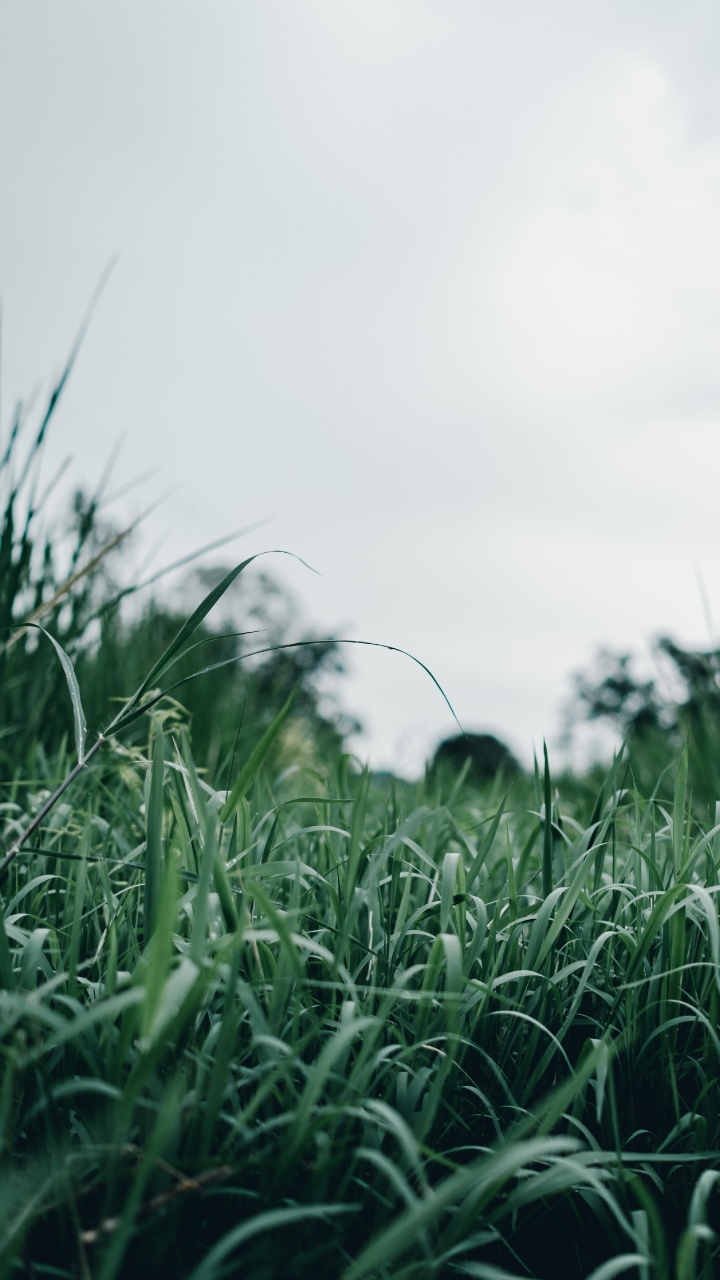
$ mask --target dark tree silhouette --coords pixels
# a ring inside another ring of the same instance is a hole
[[[458,771],[469,761],[468,778],[472,783],[480,784],[492,781],[501,772],[507,777],[520,772],[520,765],[508,747],[492,734],[467,733],[458,735],[445,739],[438,745],[431,763],[431,770],[444,769]]]

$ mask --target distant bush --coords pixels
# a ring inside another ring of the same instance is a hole
[[[515,775],[521,772],[521,767],[510,749],[494,735],[470,733],[456,735],[441,741],[435,752],[431,764],[431,771],[445,769],[457,771],[469,762],[467,776],[470,781],[479,784],[492,782],[501,771],[505,776]]]

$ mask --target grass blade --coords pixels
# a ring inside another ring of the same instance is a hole
[[[39,631],[51,642],[61,663],[66,679],[72,703],[74,726],[78,764],[83,765],[85,761],[85,753],[87,726],[79,687],[75,671],[71,660],[66,652],[56,639],[43,627],[39,623],[25,622],[23,628],[30,627]]]
[[[221,822],[226,823],[239,805],[255,778],[260,768],[269,754],[287,718],[296,695],[296,690],[294,690],[275,719],[265,732],[242,769],[220,813]]]
[[[162,836],[165,756],[164,751],[164,736],[160,723],[156,722],[152,763],[148,781],[146,805],[146,837],[144,905],[144,942],[146,947],[154,933],[157,918],[160,888],[162,882],[164,859]]]

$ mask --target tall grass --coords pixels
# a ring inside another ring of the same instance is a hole
[[[545,808],[489,808],[469,793],[378,795],[347,757],[309,778],[302,797],[273,775],[271,740],[238,767],[234,788],[218,792],[202,779],[181,733],[166,732],[158,715],[145,751],[108,742],[105,767],[86,777],[79,798],[56,805],[6,871],[1,942],[3,1273],[131,1275],[155,1265],[174,1275],[450,1276],[553,1275],[712,1276],[717,1265],[715,1172],[720,1145],[717,1012],[719,971],[717,831],[699,831],[687,814],[682,763],[672,811],[619,788],[619,761],[589,826],[567,818],[555,796],[553,883],[544,893],[548,821]]]
[[[183,706],[164,695],[210,610],[250,562],[246,560],[204,597],[100,734],[87,733],[65,607],[93,576],[40,579],[32,555],[16,558],[14,479],[5,508],[6,559],[6,624],[40,624],[49,634],[11,631],[4,651],[6,692],[31,713],[51,665],[63,684],[68,740],[52,753],[5,754],[2,803],[4,850],[0,873],[0,1276],[70,1276],[105,1280],[154,1272],[197,1279],[322,1275],[339,1280],[434,1277],[707,1280],[718,1273],[720,929],[720,828],[699,824],[687,789],[688,752],[677,763],[673,803],[637,794],[619,755],[588,808],[554,782],[547,752],[533,779],[519,779],[506,796],[436,774],[417,784],[380,784],[339,750],[294,770],[277,765],[290,701],[238,752],[226,786],[218,788],[191,751]],[[140,739],[122,736],[130,725],[147,727]],[[20,722],[13,741],[32,741]]]

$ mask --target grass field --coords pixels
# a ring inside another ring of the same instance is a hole
[[[334,1280],[427,1277],[708,1280],[720,1273],[717,1186],[720,1169],[720,1042],[718,1038],[720,827],[691,801],[686,751],[676,763],[670,792],[639,796],[621,756],[593,792],[585,779],[554,781],[546,756],[534,776],[478,790],[459,776],[429,776],[417,784],[375,779],[338,748],[288,761],[291,698],[211,772],[194,757],[182,688],[160,697],[233,575],[209,593],[164,652],[154,654],[134,692],[106,710],[103,733],[88,732],[74,668],[90,620],[99,616],[103,557],[81,518],[63,571],[55,548],[34,534],[37,504],[18,505],[42,447],[44,422],[21,468],[12,434],[5,460],[5,523],[0,543],[1,625],[31,621],[48,631],[8,631],[0,657],[3,856],[0,865],[0,1275],[107,1279],[156,1273],[195,1280],[321,1276]]]

